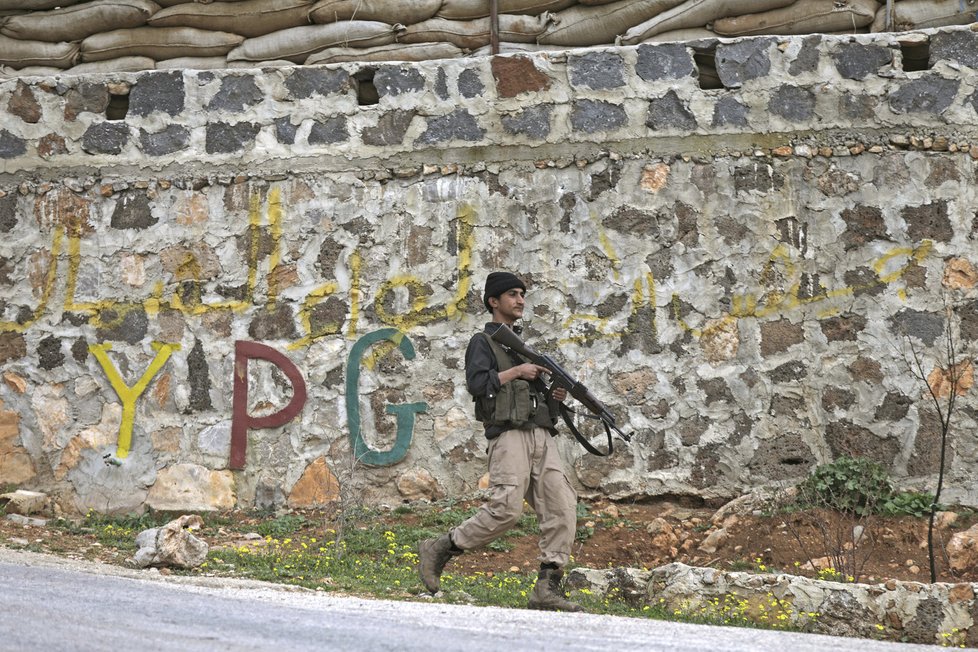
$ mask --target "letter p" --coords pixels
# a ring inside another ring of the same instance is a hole
[[[241,470],[245,466],[248,429],[256,428],[272,428],[286,424],[299,414],[307,398],[306,384],[299,369],[283,354],[265,345],[251,341],[236,341],[235,346],[230,463],[231,470]],[[276,365],[288,378],[292,385],[293,395],[289,403],[279,411],[269,415],[254,418],[248,414],[248,363],[249,359],[261,359]]]

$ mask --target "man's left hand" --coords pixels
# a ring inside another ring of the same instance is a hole
[[[567,389],[560,387],[555,387],[552,391],[553,398],[559,402],[563,402],[567,395]]]

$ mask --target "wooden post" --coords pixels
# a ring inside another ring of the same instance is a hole
[[[499,54],[499,27],[498,4],[498,0],[489,0],[490,4],[490,38],[491,54],[494,56]]]

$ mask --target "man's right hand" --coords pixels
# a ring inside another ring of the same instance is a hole
[[[529,381],[533,381],[542,375],[549,373],[548,368],[531,363],[525,363],[511,368],[499,374],[500,382],[503,383],[516,379],[521,379]]]

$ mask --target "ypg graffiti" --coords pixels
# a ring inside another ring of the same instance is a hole
[[[945,290],[967,301],[978,279],[968,259],[970,232],[960,212],[970,188],[945,183],[925,194],[929,178],[962,179],[970,159],[911,166],[900,154],[879,161],[853,157],[827,168],[817,161],[788,159],[763,167],[737,157],[697,161],[605,158],[587,164],[368,180],[354,175],[199,181],[105,181],[85,187],[49,184],[6,190],[0,201],[0,349],[4,429],[0,431],[0,479],[54,487],[75,507],[122,511],[145,506],[314,505],[336,498],[330,487],[360,486],[370,501],[434,496],[477,487],[484,453],[461,379],[461,357],[468,337],[484,320],[478,293],[487,270],[512,267],[527,275],[535,296],[526,329],[542,348],[554,350],[601,395],[637,438],[608,461],[591,459],[563,440],[580,486],[617,497],[678,493],[731,495],[754,483],[783,480],[848,449],[885,461],[898,476],[923,477],[933,468],[930,417],[919,408],[890,344],[908,327],[928,346],[946,322],[933,298]],[[875,172],[882,164],[914,192],[902,196]],[[953,467],[963,469],[977,449],[956,447]],[[978,333],[966,309],[961,333]]]

